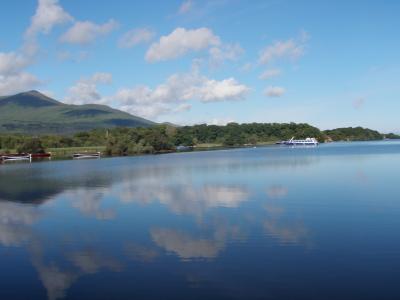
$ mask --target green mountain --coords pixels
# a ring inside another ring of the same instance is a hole
[[[0,97],[0,132],[5,133],[51,134],[66,134],[98,128],[108,128],[120,126],[127,127],[148,127],[156,124],[156,123],[104,105],[91,104],[83,105],[70,105],[62,103],[51,98],[36,91],[31,91],[9,96]]]

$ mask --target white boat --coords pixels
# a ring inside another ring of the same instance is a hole
[[[319,144],[318,140],[315,138],[310,138],[295,140],[293,136],[290,140],[286,141],[279,142],[278,144],[289,145],[295,146],[296,145],[315,146]]]
[[[97,152],[93,153],[74,153],[73,155],[73,159],[80,159],[95,158],[99,158],[101,157],[101,153],[100,152]]]
[[[192,146],[188,146],[180,145],[176,147],[176,151],[180,152],[181,151],[189,151],[193,150],[193,147]]]
[[[31,154],[5,154],[0,156],[0,160],[3,162],[14,161],[32,161],[32,157]]]

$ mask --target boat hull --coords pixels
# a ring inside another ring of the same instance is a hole
[[[32,159],[31,155],[21,155],[15,154],[17,155],[10,154],[8,155],[4,155],[0,156],[0,160],[3,162],[20,161],[31,161]]]
[[[295,140],[293,137],[292,139],[285,141],[280,141],[275,144],[293,146],[317,146],[319,143],[317,139],[315,138],[310,138]]]
[[[83,159],[100,158],[101,156],[101,154],[99,153],[76,153],[72,155],[73,159]]]
[[[51,153],[38,153],[34,154],[31,154],[32,158],[49,158],[51,157]]]
[[[295,146],[315,146],[319,144],[317,143],[294,143],[286,142],[288,143],[284,143],[284,145]]]

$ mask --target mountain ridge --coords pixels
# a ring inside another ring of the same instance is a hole
[[[33,90],[12,95],[4,96],[0,97],[0,132],[7,133],[51,134],[71,134],[76,132],[100,128],[110,128],[119,126],[128,127],[149,127],[157,124],[151,121],[105,105],[93,104],[74,105],[63,103],[34,90]]]

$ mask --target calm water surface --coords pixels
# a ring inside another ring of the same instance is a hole
[[[366,142],[322,145],[316,148],[292,148],[272,147],[106,159],[0,165],[0,299],[288,299],[400,299],[400,142]]]

